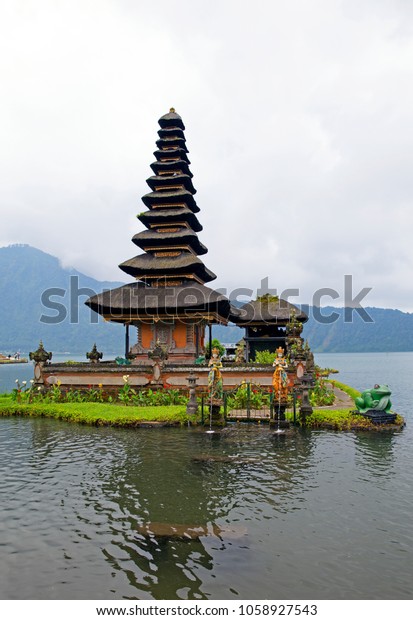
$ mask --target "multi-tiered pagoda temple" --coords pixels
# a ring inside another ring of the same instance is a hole
[[[203,285],[217,278],[198,257],[207,253],[207,248],[201,243],[197,235],[202,229],[196,215],[200,210],[194,198],[196,191],[193,185],[184,132],[185,128],[181,117],[172,109],[159,120],[160,129],[155,154],[156,161],[151,165],[154,174],[146,180],[152,192],[143,196],[142,201],[148,209],[137,216],[147,230],[137,233],[131,240],[144,252],[120,264],[120,269],[135,278],[136,282],[91,297],[86,304],[108,320],[124,324],[126,328],[125,354],[139,362],[145,362],[158,344],[166,351],[171,362],[180,363],[193,362],[203,351],[206,325],[214,323],[226,323],[230,313],[230,304],[228,298]],[[129,326],[137,327],[137,341],[130,348],[129,341]]]

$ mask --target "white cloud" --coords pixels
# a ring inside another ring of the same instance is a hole
[[[55,254],[65,263],[102,279],[125,279],[117,265],[136,253],[130,237],[142,227],[134,217],[143,208],[139,197],[146,192],[156,138],[157,120],[173,104],[184,119],[203,231],[199,236],[209,249],[204,263],[219,276],[215,286],[256,288],[265,275],[276,288],[300,287],[301,301],[310,302],[314,290],[326,286],[342,290],[344,273],[352,273],[359,287],[373,286],[368,303],[412,310],[412,220],[413,10],[407,3],[394,1],[285,0],[198,2],[87,0],[13,1],[3,2],[0,11],[0,79],[3,91],[0,101],[0,206],[2,213],[0,243],[25,242]]]

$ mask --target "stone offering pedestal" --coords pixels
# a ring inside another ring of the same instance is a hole
[[[391,424],[395,423],[396,418],[397,414],[393,413],[387,413],[381,410],[370,410],[364,413],[357,410],[353,412],[368,419],[372,422],[376,424]]]

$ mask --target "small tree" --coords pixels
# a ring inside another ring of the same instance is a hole
[[[273,353],[268,350],[264,350],[262,351],[256,351],[255,355],[254,362],[258,364],[272,364],[277,356],[277,352],[273,352]]]
[[[219,349],[219,355],[222,357],[225,353],[225,348],[222,344],[217,338],[213,338],[211,345],[212,343],[211,351],[214,347]],[[205,346],[206,353],[206,357],[209,357],[209,342],[207,342]]]

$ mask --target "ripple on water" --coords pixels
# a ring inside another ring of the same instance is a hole
[[[267,429],[239,429],[212,440],[197,431],[170,429],[143,431],[84,428],[46,420],[0,419],[0,449],[2,525],[2,561],[0,565],[0,595],[4,598],[248,598],[299,597],[326,598],[405,598],[411,596],[413,542],[410,527],[409,492],[411,485],[412,457],[401,435],[380,438],[351,434],[293,432],[280,441],[273,439]],[[149,523],[167,524],[183,531],[188,527],[200,527],[200,537],[145,536],[141,527]]]

